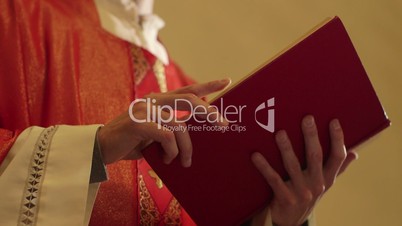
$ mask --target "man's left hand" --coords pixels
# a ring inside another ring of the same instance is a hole
[[[264,177],[274,192],[274,196],[268,208],[271,210],[272,220],[276,225],[290,225],[294,226],[303,224],[311,213],[317,202],[321,197],[334,183],[337,176],[346,169],[350,162],[357,159],[357,153],[350,151],[346,152],[342,129],[338,120],[335,119],[330,122],[330,127],[331,149],[329,158],[323,166],[323,161],[322,148],[320,143],[317,129],[314,120],[313,116],[306,116],[301,123],[304,138],[306,153],[307,168],[302,170],[299,162],[293,150],[292,145],[285,131],[281,131],[277,132],[275,139],[281,154],[284,166],[290,178],[288,181],[284,181],[259,152],[252,155],[252,160],[254,164]],[[262,225],[269,211],[265,210],[253,218],[253,225]]]

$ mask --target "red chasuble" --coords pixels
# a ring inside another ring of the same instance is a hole
[[[96,9],[91,0],[69,1],[48,0],[36,1],[12,0],[0,0],[0,7],[0,160],[0,164],[21,131],[30,126],[36,125],[46,127],[58,124],[83,125],[105,123],[127,110],[131,101],[150,92],[160,92],[159,86],[152,67],[156,60],[151,54],[109,34],[101,28]],[[90,225],[100,226],[105,225],[194,225],[191,220],[144,160],[138,161],[122,161],[108,166],[109,180],[101,184],[92,215]],[[175,65],[171,63],[164,67],[168,89],[172,90],[191,83]],[[139,50],[149,67],[142,73],[143,78],[139,78],[137,59],[132,53]]]

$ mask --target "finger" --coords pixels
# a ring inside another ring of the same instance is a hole
[[[323,183],[322,164],[322,150],[317,129],[315,122],[314,117],[308,114],[302,121],[302,131],[303,133],[306,152],[307,169],[310,175],[312,176],[313,180],[319,183]]]
[[[228,125],[227,120],[223,118],[216,107],[209,104],[194,94],[187,93],[185,94],[170,94],[168,95],[152,94],[149,96],[154,104],[158,105],[161,111],[162,111],[171,112],[174,110],[181,110],[188,111],[205,120],[205,119],[209,122],[216,125]],[[187,119],[192,116],[190,114]],[[159,113],[160,111],[156,111]]]
[[[330,132],[331,146],[331,150],[330,155],[324,167],[324,176],[327,189],[333,184],[340,169],[342,164],[346,157],[346,151],[344,143],[343,132],[339,122],[339,120],[335,119],[330,122]]]
[[[140,123],[135,126],[135,129],[137,129],[136,133],[138,134],[142,134],[144,140],[150,139],[154,140],[160,143],[161,143],[162,147],[164,151],[164,155],[163,159],[166,164],[170,164],[174,158],[178,155],[179,151],[174,132],[168,129],[162,129],[162,126],[156,123],[152,122],[148,122],[144,123]]]
[[[348,151],[347,154],[347,155],[337,175],[338,176],[344,172],[350,164],[352,161],[353,163],[353,161],[358,159],[358,154],[356,152],[352,151]]]
[[[285,200],[291,196],[291,193],[283,180],[279,175],[270,165],[266,160],[260,153],[256,152],[252,154],[251,159],[253,163],[265,179],[272,189],[277,198],[281,200]]]
[[[191,93],[199,97],[203,97],[209,94],[222,90],[228,86],[231,82],[231,80],[227,78],[227,79],[218,80],[205,83],[201,84],[196,84],[184,87],[170,92],[170,93],[181,94]]]
[[[180,159],[181,157],[181,163],[183,167],[189,167],[191,166],[192,154],[192,146],[191,139],[189,134],[185,123],[179,123],[172,120],[161,125],[165,126],[162,128],[172,130],[175,135],[177,146],[178,144]],[[170,118],[170,114],[166,112],[164,112],[162,116],[162,117],[166,118]]]
[[[301,169],[300,164],[293,150],[293,149],[292,145],[285,131],[281,130],[276,134],[275,139],[278,147],[281,153],[283,163],[285,168],[288,173],[293,184],[297,187],[304,187],[305,182],[304,184],[303,175]]]

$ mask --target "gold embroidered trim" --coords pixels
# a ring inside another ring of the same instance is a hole
[[[170,202],[166,212],[161,216],[146,186],[142,175],[139,175],[138,179],[140,192],[140,225],[149,226],[158,225],[163,219],[164,225],[177,226],[182,224],[181,219],[181,207],[177,200],[174,197]]]
[[[57,128],[52,126],[44,130],[39,137],[35,146],[31,159],[30,165],[28,169],[28,174],[27,179],[25,185],[24,194],[22,198],[20,209],[20,213],[18,223],[19,226],[31,226],[36,225],[37,215],[39,206],[39,201],[41,189],[42,184],[46,166],[50,143],[55,132]]]
[[[132,45],[131,50],[132,60],[134,68],[134,79],[135,85],[139,85],[143,79],[146,75],[148,71],[151,68],[145,56],[144,55],[143,50],[139,47],[135,45]]]
[[[142,175],[139,175],[139,180],[138,178],[140,193],[140,225],[149,226],[157,225],[161,218],[159,211],[156,208],[156,206],[146,186]]]
[[[135,85],[139,85],[142,81],[148,72],[151,68],[151,67],[149,63],[144,55],[143,49],[135,45],[132,45],[131,49],[131,53],[134,70],[134,79]],[[166,92],[168,91],[167,86],[166,76],[165,72],[165,68],[162,62],[158,59],[157,58],[152,68],[159,86],[160,92]]]
[[[167,86],[166,76],[165,72],[165,68],[163,64],[160,60],[157,59],[153,67],[153,70],[157,80],[161,93],[163,93],[168,91]]]
[[[181,207],[177,200],[174,198],[173,198],[169,205],[168,209],[164,215],[164,221],[165,225],[168,225],[173,226],[180,225],[182,224],[181,219]]]

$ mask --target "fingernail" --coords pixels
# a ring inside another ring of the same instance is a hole
[[[221,79],[220,82],[222,82],[222,83],[230,81],[230,79],[228,78],[223,78],[225,79]]]
[[[230,78],[226,78],[221,80],[220,79],[219,83],[224,84],[230,85],[229,84],[231,83],[231,79]]]
[[[163,160],[163,162],[167,165],[169,165],[171,162],[171,160],[165,157]]]
[[[254,152],[253,154],[252,152],[251,159],[254,163],[255,162],[259,161],[260,156],[261,154],[257,152]]]
[[[191,158],[187,160],[186,160],[184,164],[182,165],[185,167],[190,167],[192,163],[192,159]]]
[[[285,131],[279,131],[276,136],[277,140],[277,141],[281,142],[285,142],[287,139],[287,135]]]
[[[312,116],[308,116],[306,117],[304,122],[305,126],[310,127],[314,126],[315,121],[314,123],[314,117]]]
[[[335,130],[340,128],[340,124],[338,119],[334,119],[332,122],[332,128],[335,129]]]
[[[358,153],[354,152],[354,160],[358,160],[359,158],[359,157]]]

